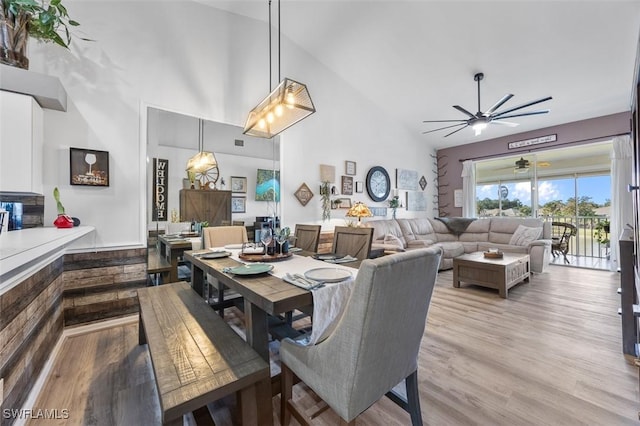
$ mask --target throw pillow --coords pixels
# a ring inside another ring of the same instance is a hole
[[[386,234],[384,239],[384,243],[385,245],[389,245],[396,246],[400,251],[405,249],[403,242],[397,236],[390,234]]]
[[[527,227],[520,224],[514,233],[511,238],[509,244],[523,246],[527,246],[531,243],[536,240],[541,236],[542,232],[542,227]]]

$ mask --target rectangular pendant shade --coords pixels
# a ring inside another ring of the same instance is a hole
[[[316,111],[307,89],[306,85],[285,77],[280,83],[265,99],[250,112],[246,121],[243,133],[248,135],[265,138],[271,138]]]

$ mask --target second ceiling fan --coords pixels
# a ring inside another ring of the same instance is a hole
[[[548,109],[528,112],[513,113],[521,109],[547,101],[553,98],[550,96],[533,101],[511,108],[498,112],[499,108],[514,96],[513,94],[508,94],[503,97],[486,111],[481,112],[480,95],[480,82],[484,77],[484,73],[478,73],[474,75],[474,79],[477,83],[478,112],[474,114],[458,105],[452,106],[456,109],[469,117],[468,119],[448,120],[427,120],[422,122],[427,123],[434,123],[455,122],[455,124],[423,132],[424,134],[446,129],[460,127],[445,135],[447,137],[467,127],[471,126],[475,131],[476,136],[480,135],[482,130],[489,124],[505,125],[513,128],[519,124],[502,120],[504,119],[532,115],[546,114],[550,111]]]

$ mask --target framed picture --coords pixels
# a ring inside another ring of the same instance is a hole
[[[372,213],[374,217],[383,216],[381,217],[387,216],[387,207],[379,207],[369,206],[369,208]]]
[[[345,161],[345,174],[351,176],[356,175],[356,162],[352,161]]]
[[[109,153],[106,151],[101,151],[77,148],[70,148],[70,185],[98,186],[109,186]]]
[[[414,191],[418,189],[418,172],[416,171],[404,169],[396,169],[396,185],[397,189],[406,190],[410,190]]]
[[[344,195],[353,195],[353,177],[349,176],[342,176],[341,178],[341,182],[342,188],[341,193]]]
[[[308,205],[307,204],[314,195],[310,188],[305,184],[307,183],[303,183],[296,191],[294,195],[299,202],[304,206]]]
[[[247,178],[245,177],[231,176],[231,180],[230,183],[231,187],[231,191],[234,193],[246,193],[247,191]]]
[[[363,193],[363,181],[356,181],[355,184],[355,192],[358,193]]]
[[[335,200],[335,201],[337,205],[337,208],[344,209],[349,209],[352,207],[350,198],[339,198]]]
[[[237,196],[232,196],[231,199],[231,209],[232,213],[245,213],[246,211],[246,197],[241,196],[235,197]]]

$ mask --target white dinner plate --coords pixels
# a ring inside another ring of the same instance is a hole
[[[314,268],[304,273],[305,277],[312,280],[330,283],[342,281],[352,277],[352,273],[347,270],[339,268]]]

